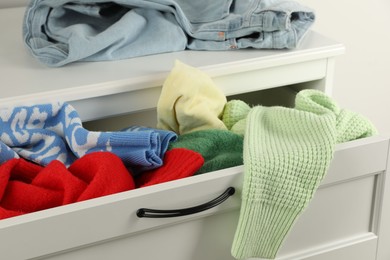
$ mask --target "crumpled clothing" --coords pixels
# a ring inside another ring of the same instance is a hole
[[[135,185],[133,178],[119,158],[114,154],[107,152],[96,152],[87,155],[77,160],[67,169],[63,163],[56,160],[52,161],[49,165],[43,167],[23,159],[13,159],[8,161],[0,166],[0,219],[2,219],[47,209],[68,204],[91,199],[116,193],[134,189]]]
[[[170,140],[175,140],[178,136],[170,131],[148,129],[133,131],[102,132],[90,131],[84,128],[77,112],[70,104],[57,102],[30,106],[20,106],[12,108],[0,109],[0,163],[15,158],[21,157],[41,165],[47,165],[53,160],[59,160],[67,166],[73,163],[76,159],[92,152],[101,151],[109,151],[120,157],[126,166],[132,166],[147,170],[156,168],[161,166],[163,162],[162,158]]]
[[[222,113],[227,100],[225,95],[220,88],[216,86],[210,76],[198,69],[185,64],[177,60],[172,70],[164,82],[157,106],[157,128],[172,131],[178,134],[184,134],[195,131],[210,129],[220,129],[227,130],[221,119]]]
[[[318,90],[305,89],[299,92],[296,97],[295,104],[295,109],[320,114],[333,113],[336,119],[337,132],[336,137],[336,142],[341,143],[357,139],[368,137],[377,134],[377,129],[367,118],[355,112],[342,108],[329,96]],[[229,130],[244,137],[247,123],[247,116],[252,108],[247,104],[240,100],[232,100],[227,102],[222,117],[223,122],[225,123]]]
[[[169,149],[185,148],[200,153],[204,159],[204,164],[195,174],[201,174],[214,171],[236,166],[243,164],[243,137],[227,130],[210,129],[208,130],[202,130],[189,133],[179,136],[177,141],[170,143]]]
[[[256,106],[251,109],[246,117],[242,118],[242,109],[228,110],[241,112],[236,116],[230,114],[227,118],[237,118],[237,123],[245,122],[243,158],[244,164],[244,178],[242,190],[242,201],[239,220],[232,246],[231,252],[236,259],[259,258],[274,259],[285,238],[297,219],[309,204],[326,173],[333,157],[335,144],[371,136],[377,133],[376,129],[369,120],[356,113],[340,108],[335,101],[321,91],[308,89],[300,91],[296,96],[294,108]]]
[[[274,49],[293,48],[297,47],[303,37],[315,20],[315,15],[313,10],[291,0],[287,1],[277,0],[242,0],[238,1],[228,0],[218,0],[214,1],[204,0],[195,1],[175,0],[116,0],[108,2],[104,0],[80,0],[76,2],[71,0],[32,0],[26,10],[23,25],[23,37],[26,45],[37,59],[48,66],[56,67],[77,61],[115,60],[166,52],[178,51],[186,49],[199,50],[227,50],[247,48]]]
[[[176,148],[170,150],[165,154],[163,166],[159,167],[159,168],[144,172],[140,175],[135,178],[135,183],[137,188],[139,188],[158,184],[176,180],[192,176],[201,168],[204,162],[204,159],[201,154],[196,152],[189,149],[181,148]]]

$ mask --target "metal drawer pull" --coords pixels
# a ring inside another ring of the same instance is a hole
[[[151,218],[166,218],[183,216],[198,213],[214,207],[220,204],[226,200],[235,193],[235,187],[229,187],[225,192],[216,198],[210,201],[200,205],[192,207],[182,209],[164,210],[153,209],[143,208],[138,209],[136,214],[140,218],[144,217]]]

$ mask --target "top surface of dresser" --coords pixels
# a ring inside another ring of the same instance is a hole
[[[156,103],[156,99],[151,99],[148,105],[135,106],[126,108],[122,111],[114,108],[105,108],[106,114],[98,110],[99,115],[83,111],[85,107],[92,108],[90,102],[96,98],[137,92],[138,98],[153,96],[150,89],[156,87],[161,87],[166,77],[172,68],[175,60],[179,60],[192,66],[200,68],[211,76],[227,95],[251,91],[262,86],[252,87],[246,84],[229,86],[234,81],[230,78],[221,83],[217,81],[225,76],[236,75],[241,77],[244,72],[267,71],[267,75],[273,75],[271,84],[264,84],[263,88],[317,79],[326,76],[321,72],[325,63],[313,63],[313,61],[326,61],[326,59],[343,53],[344,49],[343,45],[312,31],[305,36],[299,48],[292,50],[257,50],[251,49],[213,52],[209,51],[186,51],[160,54],[116,61],[94,62],[78,62],[59,68],[49,68],[39,62],[31,56],[22,39],[22,25],[25,8],[0,9],[0,30],[3,36],[0,45],[0,64],[2,93],[0,100],[1,106],[11,106],[23,104],[45,102],[56,100],[73,102],[84,121],[153,107]],[[282,67],[289,65],[302,64],[306,65],[300,70],[302,74],[301,79],[297,72]],[[294,74],[294,79],[284,82],[285,74]],[[97,100],[101,101],[114,102],[118,105],[119,100]],[[271,73],[283,74],[283,77],[276,77]]]

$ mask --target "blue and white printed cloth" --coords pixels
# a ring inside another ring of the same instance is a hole
[[[119,156],[127,167],[134,167],[140,170],[147,170],[159,167],[163,164],[163,157],[170,141],[176,140],[177,136],[174,132],[143,127],[130,128],[126,131],[106,132],[89,131],[82,126],[81,120],[76,110],[69,103],[50,103],[30,106],[21,106],[12,108],[0,109],[0,164],[10,159],[21,157],[45,166],[52,160],[58,160],[69,166],[76,159],[86,154],[97,151],[109,151]]]

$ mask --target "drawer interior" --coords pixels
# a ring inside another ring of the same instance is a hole
[[[197,215],[171,219],[136,219],[135,210],[141,206],[161,207],[166,208],[196,204],[205,199],[205,193],[212,193],[214,197],[215,189],[219,190],[228,185],[239,187],[242,180],[242,167],[213,173],[115,195],[64,207],[61,215],[55,209],[47,211],[48,215],[37,213],[32,215],[42,215],[35,224],[31,220],[20,225],[3,229],[7,233],[21,236],[16,241],[29,239],[41,227],[49,225],[50,229],[44,230],[44,242],[49,244],[52,234],[62,234],[58,241],[53,241],[58,252],[38,259],[64,260],[69,259],[107,259],[111,254],[123,259],[130,255],[142,256],[142,259],[149,260],[156,259],[167,254],[167,248],[174,249],[169,253],[170,259],[176,260],[233,259],[230,252],[239,214],[239,193],[215,209]],[[357,248],[369,247],[371,253],[376,247],[376,227],[378,208],[380,180],[385,167],[385,157],[381,158],[381,163],[370,163],[368,158],[373,149],[380,151],[388,141],[375,137],[352,142],[345,147],[339,147],[336,152],[336,158],[328,174],[330,178],[341,175],[354,175],[348,179],[328,181],[319,188],[313,200],[291,230],[278,255],[278,260],[295,259],[313,259],[309,256],[335,248],[339,248],[357,241]],[[356,155],[367,160],[357,160],[356,166],[369,165],[360,176],[350,162],[357,159]],[[27,232],[21,235],[19,227],[25,226]],[[153,244],[153,250],[145,250],[144,246]],[[77,238],[69,239],[74,233],[77,225]],[[346,259],[338,257],[328,258],[326,254],[323,259]],[[344,153],[352,157],[347,160]],[[28,243],[35,249],[35,243]],[[42,252],[50,252],[46,247]]]
[[[0,250],[10,256],[10,259],[107,259],[107,252],[115,252],[117,256],[139,255],[148,260],[156,259],[155,251],[163,256],[172,243],[183,249],[174,256],[170,254],[172,260],[230,259],[230,250],[239,212],[240,200],[240,193],[239,189],[242,185],[243,170],[241,166],[152,186],[50,209],[0,221],[0,239],[6,241],[0,245]],[[338,145],[330,168],[326,178],[315,196],[313,201],[296,224],[280,253],[283,259],[307,259],[300,256],[310,251],[348,244],[352,241],[375,241],[376,237],[381,183],[386,167],[389,139],[382,137],[371,137]],[[137,219],[136,212],[140,207],[165,209],[180,208],[196,205],[215,197],[230,186],[237,187],[237,193],[219,206],[199,214],[178,218],[161,220],[155,219]],[[152,243],[155,249],[146,252],[140,245]],[[209,240],[215,235],[222,233],[217,242]],[[24,244],[23,250],[8,250],[17,247]],[[210,249],[195,253],[199,247]],[[219,258],[220,254],[214,257],[213,253],[220,253],[224,256]],[[221,226],[214,223],[226,223]],[[187,237],[181,239],[181,233]],[[335,241],[340,241],[335,245],[331,244]],[[291,254],[299,256],[290,258]],[[211,249],[204,244],[212,245]]]
[[[240,201],[240,189],[242,185],[243,167],[239,166],[211,173],[112,195],[30,214],[6,220],[0,222],[0,238],[7,242],[0,246],[0,250],[17,259],[106,259],[113,254],[123,259],[131,255],[140,256],[144,259],[150,260],[165,256],[167,248],[174,249],[175,255],[170,254],[171,260],[231,259],[230,251],[239,213]],[[314,248],[323,248],[337,240],[344,244],[355,238],[368,237],[372,240],[376,239],[380,181],[386,168],[388,147],[388,138],[372,137],[365,140],[358,140],[338,145],[335,156],[327,176],[311,204],[296,224],[280,252],[281,259],[304,259],[300,256]],[[164,220],[137,219],[136,212],[140,207],[165,209],[180,208],[196,205],[215,197],[230,186],[237,188],[237,193],[218,207],[194,216]],[[92,121],[84,122],[84,128],[94,131],[116,131],[132,125],[155,127],[157,120],[156,108]],[[294,85],[286,86],[228,96],[228,100],[239,99],[250,105],[277,106],[293,107],[297,91]],[[26,245],[23,251],[8,250],[14,248],[21,244]],[[144,251],[144,244],[151,244],[154,250]],[[40,233],[40,240],[35,235]],[[352,203],[358,199],[360,203]],[[297,254],[297,258],[289,256]]]
[[[116,131],[132,125],[138,125],[150,127],[156,127],[157,117],[156,109],[150,109],[132,113],[101,119],[84,122],[84,127],[92,131]],[[297,92],[292,84],[291,86],[286,86],[262,90],[234,95],[227,96],[227,100],[239,99],[245,102],[251,106],[259,105],[268,106],[278,106],[293,107],[295,96]]]

